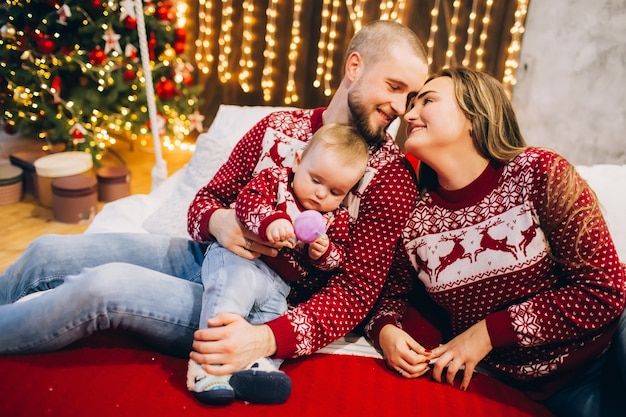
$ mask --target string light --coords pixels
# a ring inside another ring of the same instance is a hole
[[[460,5],[460,0],[455,0],[453,3],[453,15],[450,22],[450,29],[448,37],[448,44],[445,56],[444,68],[448,68],[450,66],[452,58],[454,55],[456,43],[456,29],[458,24],[458,20]]]
[[[440,0],[436,0],[431,11],[431,22],[429,38],[427,42],[427,47],[428,54],[427,56],[429,66],[433,63],[433,58],[435,42],[436,33],[438,32],[438,25],[437,23],[439,14],[440,4]]]
[[[365,3],[365,0],[355,0],[357,1],[350,0],[346,0],[346,5],[348,13],[349,18],[353,25],[354,33],[358,32],[362,28],[363,12],[363,7]]]
[[[233,9],[232,4],[232,0],[222,0],[222,22],[220,28],[220,33],[218,42],[219,46],[218,63],[217,68],[221,83],[227,83],[232,77],[229,67],[230,67],[229,60],[232,49],[231,42],[232,44],[232,35],[231,33],[233,25],[232,18]]]
[[[338,19],[338,10],[341,4],[339,0],[323,0],[322,19],[320,30],[320,39],[318,43],[318,52],[316,72],[316,77],[313,85],[316,89],[323,86],[323,92],[325,96],[330,96],[333,92],[330,84],[332,80],[333,60],[336,39],[337,35],[336,30],[336,26]]]
[[[296,69],[299,47],[301,39],[300,36],[300,16],[302,8],[302,0],[294,0],[292,20],[291,40],[289,48],[288,63],[288,73],[285,97],[283,102],[288,105],[292,104],[298,101],[299,99],[297,92],[297,86],[294,78]]]
[[[232,50],[233,30],[233,0],[222,0],[221,24],[212,20],[213,0],[198,0],[199,33],[196,42],[195,60],[200,71],[204,74],[210,73],[213,57],[211,50],[212,42],[219,42],[218,71],[220,81],[224,83],[236,75],[243,92],[252,91],[251,81],[255,65],[252,55],[253,26],[255,9],[253,0],[242,0],[242,34],[241,55],[237,74],[229,65]],[[493,0],[472,0],[466,28],[460,28],[461,0],[454,0],[452,16],[447,24],[447,45],[443,64],[444,68],[455,63],[459,31],[465,29],[467,34],[461,63],[466,66],[473,64],[477,70],[485,70],[485,47],[490,28],[490,23]],[[321,15],[313,87],[323,89],[323,95],[329,96],[333,93],[331,83],[337,37],[336,27],[340,17],[340,11],[344,3],[355,34],[362,28],[367,0],[322,0]],[[276,24],[278,0],[269,0],[266,11],[267,21],[264,34],[265,44],[261,83],[264,101],[270,102],[276,86],[273,77],[276,72],[276,48],[279,41]],[[299,100],[295,78],[299,51],[302,46],[301,25],[302,0],[293,0],[293,5],[284,104],[293,104]],[[515,84],[515,78],[528,4],[528,0],[518,0],[514,24],[511,28],[512,39],[507,52],[503,81],[509,87]],[[434,0],[430,15],[430,29],[426,46],[429,66],[433,64],[439,27],[441,0]],[[380,19],[403,21],[407,0],[379,0]],[[219,34],[212,30],[219,25]],[[467,10],[468,3],[462,9]]]
[[[483,62],[485,52],[484,47],[487,37],[488,29],[490,21],[490,16],[491,8],[493,4],[493,0],[486,0],[486,9],[482,21],[483,24],[480,36],[479,38],[480,40],[479,48],[476,50],[477,60],[475,68],[478,70],[484,70],[484,60]]]
[[[380,20],[392,20],[400,22],[402,21],[403,14],[405,7],[405,1],[403,0],[396,1],[388,0],[382,0],[379,7],[381,12],[380,13]]]
[[[199,71],[206,75],[210,73],[211,68],[214,58],[211,49],[211,39],[213,34],[212,27],[212,0],[199,0],[198,11],[198,20],[199,24],[198,31],[198,38],[195,42],[196,49],[195,60]]]
[[[253,1],[245,0],[242,5],[243,9],[243,29],[241,49],[241,57],[239,62],[241,69],[238,77],[240,86],[244,92],[248,93],[251,89],[249,82],[248,82],[251,76],[251,72],[254,66],[254,62],[252,56],[252,28],[254,8]]]
[[[462,63],[463,66],[469,66],[472,49],[474,40],[475,30],[475,24],[477,13],[477,9],[478,1],[474,0],[472,3],[472,8],[469,16],[469,20],[467,32],[467,40],[464,48],[465,50],[465,54]]]
[[[512,88],[516,83],[516,76],[515,76],[519,63],[519,57],[521,49],[521,39],[525,30],[524,25],[528,4],[528,0],[518,0],[517,7],[513,26],[510,31],[512,35],[510,46],[508,48],[508,54],[505,63],[505,67],[503,79],[503,84],[510,97]]]
[[[278,0],[271,0],[266,11],[267,18],[265,39],[266,45],[263,55],[264,55],[264,64],[261,81],[261,85],[263,92],[263,99],[267,102],[271,101],[274,84],[272,79],[273,69],[273,62],[276,56],[275,50],[276,36],[276,21]]]

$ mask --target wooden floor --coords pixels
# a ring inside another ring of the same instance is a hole
[[[89,224],[67,224],[56,222],[53,217],[51,209],[40,206],[32,195],[26,194],[20,203],[0,206],[0,272],[4,271],[19,255],[33,239],[44,234],[74,234],[81,233],[87,228]],[[133,150],[127,143],[118,143],[113,149],[124,161],[131,172],[131,194],[150,193],[152,183],[151,172],[154,165],[155,158],[153,149],[135,146]],[[27,150],[38,149],[40,145],[32,140],[0,133],[0,160],[8,160],[11,153],[20,150]],[[181,150],[171,151],[163,150],[163,156],[167,163],[167,170],[170,176],[188,162],[191,156],[191,152]],[[113,165],[120,164],[119,160],[113,156],[113,152],[106,152],[102,161],[103,165]],[[99,203],[100,208],[104,203]]]

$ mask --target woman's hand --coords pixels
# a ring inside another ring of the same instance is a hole
[[[193,350],[190,354],[190,358],[202,365],[206,372],[215,375],[227,375],[242,369],[246,366],[259,358],[271,356],[276,352],[276,343],[273,333],[267,325],[252,325],[239,315],[230,313],[222,313],[208,320],[209,328],[197,330],[194,334]]]
[[[454,385],[454,380],[458,371],[464,367],[460,389],[465,390],[468,388],[470,382],[477,364],[492,350],[492,346],[485,320],[482,320],[477,323],[447,343],[432,350],[432,358],[438,358],[433,368],[432,375],[437,382],[442,382],[445,370],[445,379],[448,384]]]
[[[255,259],[261,255],[265,255],[275,257],[278,253],[278,249],[267,242],[262,242],[258,236],[243,227],[236,217],[234,209],[219,209],[214,212],[209,221],[209,232],[223,247],[240,256],[247,259]]]
[[[406,378],[415,378],[424,375],[429,369],[430,351],[426,349],[417,342],[403,330],[393,325],[384,326],[379,335],[379,344],[388,367]]]

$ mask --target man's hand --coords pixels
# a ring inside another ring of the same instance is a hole
[[[210,328],[197,330],[194,335],[193,350],[190,354],[191,359],[202,365],[206,372],[215,375],[226,375],[242,369],[246,366],[259,358],[273,355],[276,351],[276,341],[271,329],[265,325],[252,325],[239,315],[228,313],[222,313],[208,321]]]
[[[209,232],[223,247],[240,256],[247,259],[254,259],[262,255],[274,257],[278,254],[278,249],[272,246],[267,242],[262,242],[259,237],[243,227],[236,217],[234,209],[219,209],[214,212],[209,221]]]

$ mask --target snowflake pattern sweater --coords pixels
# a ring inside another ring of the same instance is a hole
[[[418,203],[402,234],[403,245],[399,250],[383,294],[366,329],[370,338],[377,342],[380,329],[390,323],[400,326],[409,291],[423,289],[446,313],[453,336],[485,318],[493,349],[480,365],[490,373],[526,391],[535,399],[545,398],[575,379],[580,367],[603,354],[608,347],[625,303],[626,265],[621,265],[604,219],[582,235],[578,250],[590,263],[565,266],[556,263],[548,254],[547,244],[558,258],[573,260],[576,249],[574,241],[586,215],[575,214],[572,221],[560,223],[546,236],[541,227],[554,213],[541,212],[548,185],[547,172],[553,163],[557,163],[557,176],[564,171],[568,163],[552,151],[530,148],[504,166],[489,166],[479,178],[463,189],[451,192],[440,188],[427,194]],[[572,210],[588,204],[593,196],[587,186]]]
[[[292,284],[289,300],[295,307],[279,318],[267,323],[273,332],[277,345],[276,358],[294,357],[311,354],[354,329],[365,317],[379,296],[393,258],[398,238],[417,196],[413,172],[397,145],[389,136],[382,146],[372,150],[366,171],[358,187],[345,200],[352,222],[350,226],[351,245],[344,261],[338,272],[313,274]],[[321,127],[324,109],[307,110],[278,111],[262,119],[238,142],[229,158],[207,185],[198,191],[188,210],[188,231],[194,240],[204,242],[212,240],[208,230],[209,219],[216,210],[231,205],[242,188],[262,169],[273,166],[292,167],[294,152],[303,148],[313,133]]]
[[[237,217],[246,228],[266,240],[266,227],[277,219],[285,219],[292,222],[305,210],[296,199],[292,186],[293,174],[292,169],[287,167],[272,167],[263,170],[247,184],[237,197],[235,207]],[[341,206],[332,212],[322,213],[328,226],[326,231],[329,241],[328,249],[319,259],[313,260],[308,255],[308,246],[300,243],[293,248],[284,247],[279,252],[278,256],[272,257],[263,256],[262,259],[287,282],[300,279],[308,275],[312,267],[326,271],[331,271],[338,268],[344,260],[346,251],[349,246],[349,213],[345,207]]]

